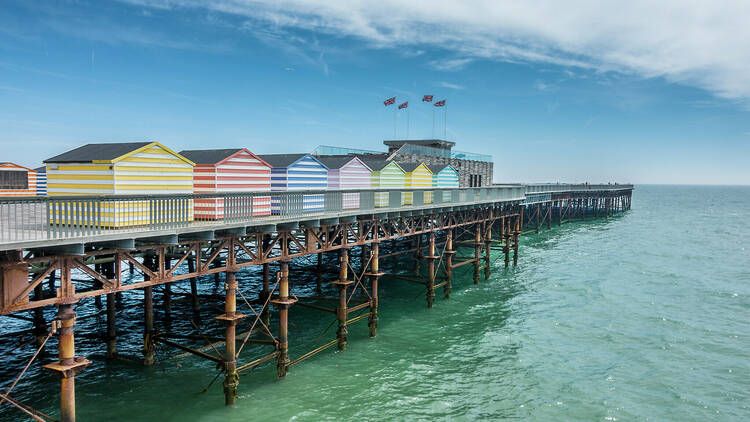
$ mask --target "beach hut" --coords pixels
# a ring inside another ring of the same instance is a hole
[[[42,166],[34,169],[37,173],[36,182],[36,196],[47,196],[47,182],[46,167]]]
[[[103,143],[87,144],[44,161],[47,172],[47,191],[49,196],[69,195],[140,195],[193,193],[193,162],[157,142],[135,142],[131,143]],[[115,228],[154,223],[193,221],[192,200],[152,201],[135,199],[129,200],[116,200],[101,202],[98,216],[86,216],[83,209],[80,215],[70,212],[64,215],[75,217],[87,217],[83,221],[97,220],[98,225]],[[67,220],[58,216],[54,223],[67,224]]]
[[[372,189],[403,189],[405,186],[405,172],[399,164],[393,161],[389,161],[382,159],[372,159],[360,157],[372,171],[371,176],[371,185]],[[376,192],[375,197],[375,207],[389,207],[389,192]],[[398,202],[399,207],[403,202],[403,196]]]
[[[328,167],[328,190],[347,190],[351,189],[366,190],[371,188],[371,170],[359,157],[348,155],[346,156],[318,156],[319,160]],[[351,193],[344,193],[342,200],[344,209],[355,209],[360,207],[360,194],[353,192]]]
[[[182,150],[179,154],[196,164],[193,170],[193,192],[198,193],[270,192],[271,185],[271,166],[245,148],[234,148],[232,149]],[[227,215],[259,216],[270,215],[270,196],[253,196],[251,201],[249,197],[241,198],[232,198],[229,202],[235,209],[233,213],[225,213],[225,209],[228,205],[223,198],[207,198],[195,199],[194,211],[195,219],[208,220],[215,220],[222,219]]]
[[[37,171],[9,162],[0,162],[0,196],[36,196],[36,185]]]
[[[271,166],[271,191],[276,192],[318,190],[327,190],[328,169],[320,160],[308,153],[297,153],[295,154],[267,154],[258,156]],[[303,195],[301,205],[286,200],[282,201],[281,196],[272,196],[272,214],[293,212],[298,205],[304,212],[320,211],[324,210],[324,194],[316,195]]]
[[[459,171],[449,164],[443,164],[441,165],[429,165],[433,173],[433,187],[438,188],[459,188]],[[446,201],[450,199],[450,192],[443,192],[443,201]]]
[[[405,186],[408,188],[431,188],[433,185],[433,172],[425,163],[421,162],[419,163],[399,163],[405,172]],[[432,203],[432,192],[424,190],[423,203],[427,204]],[[406,192],[404,200],[405,205],[413,205],[413,192]]]

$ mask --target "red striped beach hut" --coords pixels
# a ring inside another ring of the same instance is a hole
[[[0,162],[0,196],[36,196],[36,185],[37,171],[9,162]]]
[[[193,189],[195,193],[269,192],[271,187],[271,166],[263,160],[245,148],[235,148],[231,149],[185,150],[179,153],[196,164],[193,171]],[[225,201],[220,198],[195,199],[195,219],[210,220],[216,220],[225,218]],[[261,216],[270,215],[270,196],[254,196],[251,203],[237,203],[244,211],[252,209],[252,216]]]

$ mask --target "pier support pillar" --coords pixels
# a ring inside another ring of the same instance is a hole
[[[369,333],[370,337],[375,337],[378,324],[378,287],[379,277],[382,275],[379,270],[379,242],[373,242],[371,250],[370,279],[371,290],[370,313],[368,320]]]
[[[225,396],[225,404],[229,406],[234,404],[238,394],[239,376],[237,371],[236,350],[236,325],[238,320],[244,317],[244,315],[236,313],[236,292],[238,288],[235,271],[227,271],[225,275],[225,313],[217,318],[225,323],[225,355],[224,359],[225,379],[223,383],[223,387]]]
[[[434,287],[436,274],[435,273],[435,259],[437,258],[435,255],[436,251],[435,242],[435,233],[430,231],[428,239],[428,255],[424,258],[428,260],[428,269],[427,292],[426,297],[427,303],[427,307],[432,309],[434,302],[435,296]]]
[[[262,272],[262,289],[259,295],[262,303],[265,303],[271,293],[270,292],[270,264],[264,262]],[[264,307],[261,311],[261,318],[268,327],[270,324],[270,307]]]
[[[172,296],[171,283],[165,283],[163,286],[163,303],[165,315],[168,319],[171,318],[172,300]],[[164,267],[165,273],[171,269],[171,259],[167,254],[164,258]]]
[[[40,346],[42,345],[47,334],[47,330],[48,330],[42,307],[34,308],[33,315],[34,326],[33,331],[37,345]],[[41,300],[43,296],[43,286],[40,282],[34,289],[34,300]]]
[[[484,271],[484,276],[485,280],[488,280],[490,276],[491,266],[491,254],[492,232],[492,225],[488,225],[485,230],[485,240],[484,244],[485,252],[484,262],[485,260]]]
[[[414,255],[414,275],[419,277],[420,273],[420,266],[422,257],[421,248],[421,235],[416,235],[414,241],[414,246],[415,250]]]
[[[153,325],[153,286],[148,286],[144,288],[144,340],[142,352],[144,357],[143,361],[144,365],[149,366],[154,364],[154,360]],[[154,257],[150,254],[146,254],[144,257],[144,266],[150,269],[154,270]],[[144,279],[148,279],[148,276],[144,276]]]
[[[289,259],[285,258],[280,262],[279,293],[278,299],[274,303],[278,306],[279,312],[279,332],[278,345],[277,368],[277,376],[281,378],[285,377],[289,367],[290,361],[288,353],[288,313],[291,302],[289,298]]]
[[[444,285],[444,295],[445,299],[449,299],[451,292],[451,287],[453,271],[453,255],[456,253],[453,249],[453,229],[448,229],[446,233],[446,244],[444,254],[446,254],[446,261],[445,265],[446,281]]]
[[[198,294],[197,281],[197,277],[192,277],[194,278],[190,278],[191,300],[192,308],[193,312],[198,313],[200,310],[200,302]],[[187,259],[188,273],[192,273],[195,272],[195,258],[191,257]]]
[[[57,373],[61,379],[60,400],[61,416],[60,420],[63,422],[74,422],[76,417],[75,414],[75,375],[84,369],[90,362],[84,358],[75,356],[74,329],[76,317],[72,304],[61,304],[58,309],[58,321],[56,321],[59,332],[58,353],[59,361],[54,363],[44,365],[45,368]]]
[[[510,217],[506,218],[503,218],[502,222],[503,228],[503,234],[502,232],[503,240],[503,244],[504,262],[506,269],[510,264],[510,253],[511,231],[511,226]]]
[[[347,319],[348,315],[347,304],[347,286],[352,283],[348,279],[348,249],[343,247],[340,251],[340,259],[339,280],[333,283],[338,287],[339,291],[337,311],[338,327],[337,333],[338,345],[338,349],[342,351],[346,349],[348,337],[348,332]]]
[[[321,294],[322,292],[322,282],[323,280],[322,269],[323,253],[318,252],[317,256],[316,267],[316,290],[317,294]]]
[[[513,242],[513,266],[517,265],[518,261],[519,253],[519,240],[520,226],[519,228],[520,222],[518,215],[514,219]]]
[[[477,223],[475,226],[474,252],[473,273],[473,280],[474,284],[479,284],[479,279],[481,255],[481,224]]]

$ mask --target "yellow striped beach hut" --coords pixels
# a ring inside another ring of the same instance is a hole
[[[433,186],[433,172],[425,163],[421,162],[419,163],[399,163],[405,172],[405,182],[406,188],[429,188]],[[404,195],[404,199],[405,205],[413,205],[413,192],[406,192]],[[428,204],[432,203],[432,192],[428,191],[424,191],[424,203]]]
[[[47,175],[47,192],[49,196],[72,195],[98,195],[102,196],[111,195],[137,195],[193,193],[193,162],[157,142],[135,142],[131,143],[101,143],[87,144],[44,161]],[[91,215],[91,209],[86,207],[75,216],[70,211],[54,214],[52,223],[67,224],[72,220],[79,221],[82,216],[84,221],[98,220],[97,225],[114,228],[148,224],[152,221],[151,204],[145,200],[127,200],[105,201],[99,206],[99,216]],[[174,201],[159,205],[160,222],[193,221],[192,201]]]

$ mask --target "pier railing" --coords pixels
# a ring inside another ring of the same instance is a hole
[[[242,225],[265,224],[296,220],[436,208],[494,202],[521,202],[524,198],[524,187],[519,185],[477,188],[350,190],[222,193],[216,194],[117,195],[63,196],[0,198],[0,251],[13,243],[32,241],[48,241],[95,237],[108,234],[131,232],[145,233],[184,228],[211,229]]]
[[[633,184],[587,184],[554,184],[548,183],[546,184],[531,184],[525,185],[525,195],[539,193],[568,192],[593,191],[616,190],[633,190]]]

